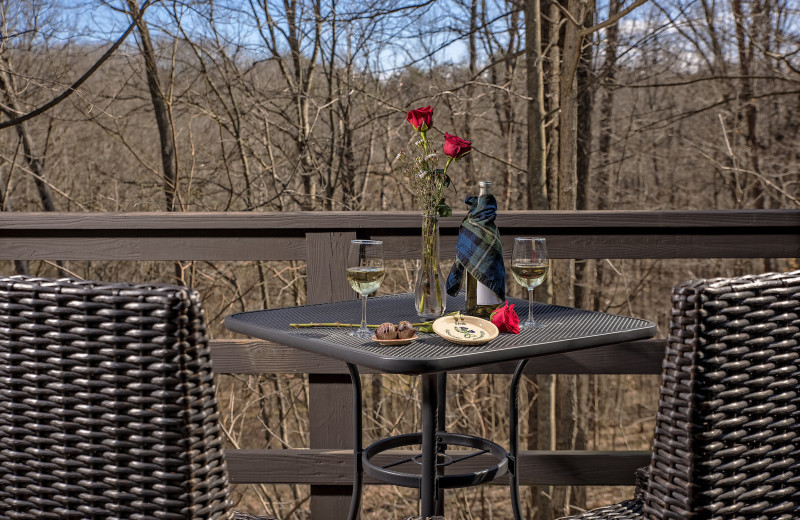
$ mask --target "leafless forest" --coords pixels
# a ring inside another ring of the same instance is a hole
[[[447,199],[456,212],[480,180],[492,180],[501,211],[533,209],[775,209],[800,207],[800,6],[792,0],[441,0],[437,1],[235,0],[0,0],[0,210],[5,211],[220,211],[414,210],[415,202],[395,164],[398,151],[411,148],[416,135],[405,121],[406,110],[430,104],[435,108],[432,142],[441,143],[444,131],[471,140],[474,152],[449,170],[453,183]],[[529,448],[647,449],[651,437],[657,380],[649,376],[540,376],[527,383],[522,402],[530,419],[523,427]],[[305,303],[305,272],[303,263],[126,263],[74,262],[3,262],[2,270],[109,280],[178,280],[203,292],[212,334],[220,338],[226,312]],[[787,268],[794,260],[609,260],[555,263],[549,297],[558,302],[652,319],[664,330],[669,287],[683,279]],[[307,385],[303,377],[218,377],[225,432],[232,447],[307,447]],[[495,405],[509,383],[503,376],[454,377],[448,424],[503,439],[504,407]],[[406,397],[418,392],[413,378],[377,376],[367,383],[366,441],[390,433],[413,431],[419,419]],[[628,488],[543,488],[525,491],[528,519],[545,520],[628,496]],[[308,519],[307,486],[238,486],[239,508],[271,513],[285,519]],[[452,493],[449,520],[508,518],[505,487]],[[382,486],[369,488],[362,517],[400,519],[413,510],[414,493]],[[584,413],[559,417],[555,438],[536,422],[552,419],[535,414],[537,398],[547,390],[553,399],[577,401]],[[412,266],[397,262],[381,292],[413,291]]]

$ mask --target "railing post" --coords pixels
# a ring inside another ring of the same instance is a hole
[[[309,408],[310,448],[344,449],[352,448],[351,384],[349,376],[344,374],[309,374]],[[306,232],[307,260],[307,299],[309,304],[315,304],[354,299],[357,295],[350,287],[345,275],[349,241],[356,238],[355,232]],[[352,486],[326,486],[312,485],[310,503],[312,520],[341,520],[348,517]]]

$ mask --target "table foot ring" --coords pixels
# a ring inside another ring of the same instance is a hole
[[[478,471],[459,474],[437,476],[437,484],[439,489],[448,489],[468,487],[490,482],[508,473],[508,453],[500,445],[478,436],[441,432],[437,435],[437,444],[468,447],[480,450],[480,453],[470,454],[439,464],[440,467],[451,465],[479,454],[489,453],[497,459],[497,463],[490,467]],[[422,443],[422,433],[413,433],[391,437],[377,441],[366,448],[362,454],[362,464],[365,473],[383,482],[410,488],[420,488],[421,475],[388,469],[400,463],[389,464],[385,467],[378,466],[371,461],[374,456],[389,450],[411,445],[418,445]],[[412,462],[419,456],[415,456],[400,462]]]

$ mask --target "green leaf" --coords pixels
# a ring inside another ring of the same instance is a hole
[[[444,202],[443,198],[437,205],[436,210],[439,217],[448,217],[452,216],[452,208],[448,204]]]

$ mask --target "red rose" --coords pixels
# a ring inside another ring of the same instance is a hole
[[[509,305],[506,300],[505,305],[493,311],[490,318],[492,323],[498,327],[499,332],[509,332],[517,335],[520,331],[519,324],[519,318],[514,309],[514,304]]]
[[[421,132],[426,131],[432,127],[433,119],[433,110],[430,105],[419,109],[412,110],[407,113],[407,121],[413,126],[416,131]]]
[[[445,155],[449,157],[457,160],[468,154],[471,150],[471,142],[460,138],[456,136],[445,133],[444,137],[445,141],[443,149]]]

